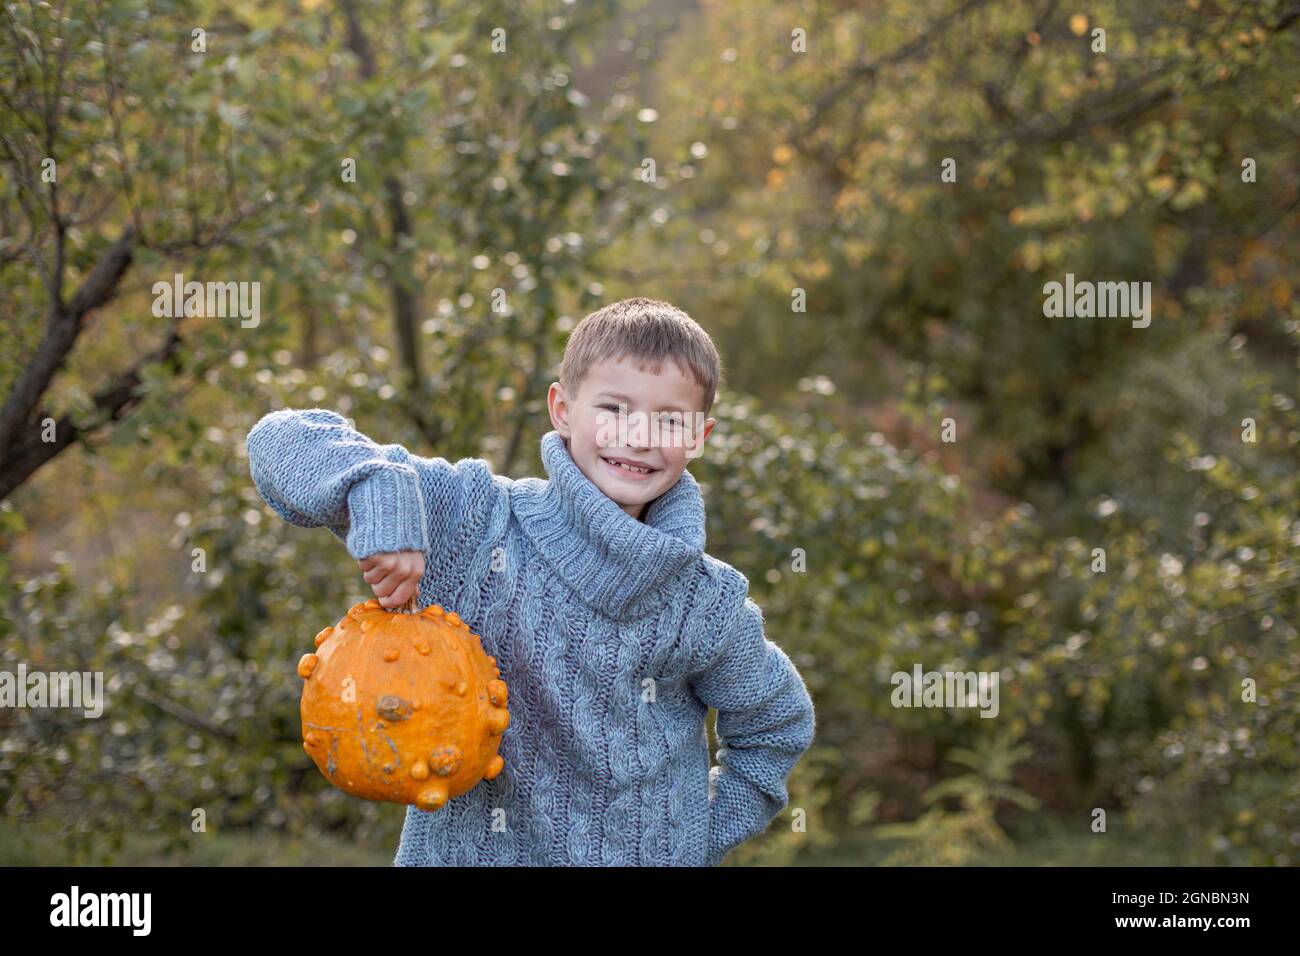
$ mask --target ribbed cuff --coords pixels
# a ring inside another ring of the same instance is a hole
[[[412,550],[428,552],[428,540],[424,517],[424,506],[417,474],[413,469],[388,468],[375,473],[353,486],[348,494],[349,528],[345,541],[349,553],[357,560],[379,553]]]
[[[710,866],[718,866],[731,850],[741,843],[764,831],[770,822],[765,802],[760,793],[734,770],[725,770],[716,764],[710,771],[713,794],[710,801],[708,847],[705,863]]]

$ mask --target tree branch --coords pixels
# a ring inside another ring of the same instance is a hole
[[[158,362],[167,362],[175,369],[182,338],[174,324],[165,342],[157,350],[141,359],[128,370],[118,376],[93,398],[94,409],[106,417],[92,426],[80,427],[73,422],[71,414],[67,414],[56,420],[53,441],[42,441],[38,424],[41,419],[53,416],[39,413],[31,417],[25,435],[10,444],[9,452],[0,463],[0,501],[6,497],[37,470],[68,447],[105,423],[119,420],[139,402],[138,389],[143,380],[142,372],[146,366]]]
[[[63,366],[84,326],[84,319],[89,312],[111,300],[131,263],[134,232],[129,227],[109,249],[66,306],[56,300],[51,302],[44,333],[33,357],[14,385],[0,413],[0,456],[6,456],[19,429],[28,423],[32,413],[57,371]]]
[[[990,0],[966,0],[956,10],[939,18],[922,34],[880,59],[862,62],[854,66],[836,83],[817,97],[813,105],[813,112],[800,129],[795,139],[801,142],[820,126],[826,115],[838,101],[858,84],[871,81],[884,69],[902,64],[925,53],[933,41],[953,27],[970,12],[987,4]]]

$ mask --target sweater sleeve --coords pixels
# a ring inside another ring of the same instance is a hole
[[[717,865],[733,847],[763,832],[771,821],[788,803],[787,778],[802,754],[811,746],[815,727],[813,702],[797,669],[782,649],[764,636],[762,612],[754,601],[748,597],[718,651],[706,668],[692,677],[691,688],[700,701],[717,710],[718,764],[711,768],[709,779],[709,843],[706,864]]]
[[[341,415],[325,409],[283,409],[264,416],[249,432],[247,444],[252,478],[261,496],[285,520],[302,527],[327,527],[344,541],[350,554],[357,560],[377,553],[407,550],[440,550],[449,546],[463,508],[463,492],[457,467],[441,458],[426,459],[413,456],[399,445],[382,446],[350,427]]]

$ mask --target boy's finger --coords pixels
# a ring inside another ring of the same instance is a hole
[[[406,604],[416,592],[416,586],[410,579],[406,579],[390,596],[388,606],[398,607]]]
[[[368,584],[372,584],[382,579],[393,570],[387,564],[374,566],[363,574],[363,578]]]
[[[378,581],[371,584],[373,592],[381,599],[390,596],[399,585],[405,580],[405,576],[396,570],[392,570]]]

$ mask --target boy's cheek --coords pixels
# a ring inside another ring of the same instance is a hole
[[[683,436],[681,442],[682,446],[680,450],[682,458],[689,461],[699,457],[703,452],[703,437],[697,433],[692,433],[688,431]]]

